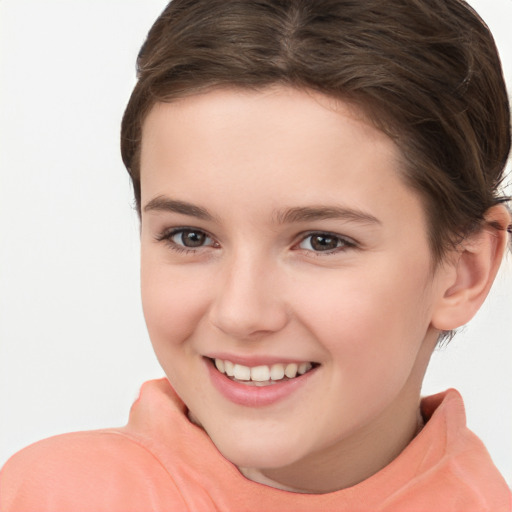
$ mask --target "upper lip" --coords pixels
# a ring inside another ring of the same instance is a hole
[[[265,365],[270,366],[274,364],[285,364],[294,363],[298,364],[310,362],[313,363],[313,361],[308,359],[299,359],[292,357],[286,357],[266,355],[240,355],[224,353],[210,353],[203,356],[210,359],[216,359],[227,360],[235,364],[238,364],[249,367],[253,367]]]

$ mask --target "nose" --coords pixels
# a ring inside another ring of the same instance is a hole
[[[215,280],[216,288],[214,297],[210,310],[210,320],[213,325],[229,336],[238,339],[258,339],[262,336],[277,332],[282,329],[288,322],[289,315],[288,310],[276,268],[250,255],[237,257],[226,263]]]

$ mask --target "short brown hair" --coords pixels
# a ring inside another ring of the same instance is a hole
[[[220,87],[260,89],[275,84],[311,89],[342,100],[353,102],[396,142],[403,156],[406,181],[419,193],[425,205],[429,226],[429,239],[435,261],[439,261],[448,248],[481,224],[486,211],[495,204],[507,200],[498,193],[510,147],[510,110],[498,53],[490,31],[471,7],[459,0],[172,0],[152,27],[137,59],[138,80],[123,117],[121,139],[122,157],[133,183],[137,208],[140,215],[140,151],[143,121],[154,104]]]

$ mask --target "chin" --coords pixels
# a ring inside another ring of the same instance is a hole
[[[263,439],[253,435],[251,439],[244,441],[237,439],[235,433],[231,436],[222,436],[222,439],[216,439],[216,436],[212,435],[208,432],[217,448],[225,458],[238,467],[248,468],[273,469],[287,466],[297,461],[303,454],[297,454],[297,452],[290,443],[283,444],[280,439],[267,442]]]

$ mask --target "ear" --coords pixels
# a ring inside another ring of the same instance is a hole
[[[464,240],[451,259],[446,262],[447,268],[442,278],[440,298],[435,305],[432,317],[432,327],[442,331],[450,331],[467,323],[476,313],[486,298],[498,271],[508,242],[508,231],[511,220],[509,212],[503,205],[498,205],[489,209],[485,216],[485,222],[481,229]]]

